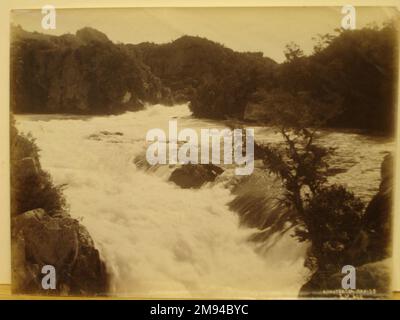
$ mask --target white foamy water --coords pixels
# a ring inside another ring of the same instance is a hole
[[[80,219],[90,232],[106,263],[111,277],[111,294],[141,297],[238,297],[242,298],[280,296],[296,296],[307,275],[303,265],[306,248],[287,235],[265,254],[257,253],[253,243],[246,240],[253,230],[239,226],[237,215],[228,209],[227,203],[233,199],[229,191],[219,184],[195,190],[182,189],[166,180],[166,176],[149,173],[137,168],[132,160],[144,152],[146,131],[152,128],[162,128],[167,131],[168,120],[177,116],[179,128],[205,128],[218,127],[215,123],[190,118],[190,113],[186,105],[171,107],[153,106],[143,111],[126,113],[122,115],[88,117],[53,115],[16,115],[18,129],[25,133],[31,132],[39,146],[42,166],[50,173],[57,184],[66,184],[65,194],[72,216]],[[361,139],[359,148],[380,153],[384,147],[377,145],[371,149],[371,140],[364,143]],[[379,159],[365,166],[370,168],[373,177],[379,180]],[[348,146],[355,138],[341,134],[337,143]],[[371,188],[377,188],[374,179]]]

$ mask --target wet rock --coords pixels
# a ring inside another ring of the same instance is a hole
[[[393,168],[394,170],[393,156],[389,153],[384,159],[381,166],[381,182],[378,193],[372,198],[365,211],[362,221],[365,230],[368,232],[369,238],[367,249],[368,257],[368,261],[374,261],[386,258],[391,255],[391,235],[392,231],[391,226],[391,215],[393,200]]]
[[[100,131],[100,134],[105,135],[116,135],[121,136],[124,134],[121,132],[116,131],[118,132],[112,132],[104,130],[105,131]]]
[[[224,170],[216,165],[210,164],[187,164],[180,167],[174,170],[171,174],[169,180],[175,183],[179,186],[183,188],[199,188],[207,182],[211,182],[215,180],[217,176],[221,174]]]
[[[105,266],[101,259],[87,230],[76,220],[64,213],[50,216],[42,209],[35,209],[19,215],[12,220],[12,231],[13,291],[20,293],[31,293],[73,295],[86,295],[105,294],[107,289],[107,276]],[[51,265],[55,267],[56,273],[56,290],[43,290],[41,283],[42,277],[41,270],[44,265]]]
[[[79,224],[77,232],[78,240],[78,253],[75,264],[72,267],[70,279],[71,292],[72,292],[84,295],[91,294],[103,294],[107,293],[108,281],[105,265],[101,259],[98,251],[95,247],[94,243],[86,228]]]

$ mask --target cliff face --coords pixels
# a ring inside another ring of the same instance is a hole
[[[116,45],[109,40],[107,36],[96,30],[89,28],[80,29],[75,35],[67,34],[59,37],[27,32],[16,26],[12,31],[11,60],[11,107],[14,112],[53,113],[68,113],[107,114],[136,109],[142,106],[144,102],[159,103],[157,102],[170,103],[168,90],[162,88],[160,79],[154,76],[144,64],[133,56],[129,54],[125,47]]]
[[[378,193],[372,198],[365,211],[363,222],[367,229],[370,230],[370,240],[367,249],[369,260],[374,261],[372,260],[384,259],[392,254],[391,240],[392,228],[392,214],[391,216],[393,202],[394,168],[394,162],[393,155],[389,154],[384,158],[381,167],[381,182]]]

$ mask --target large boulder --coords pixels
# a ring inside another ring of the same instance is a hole
[[[216,165],[210,164],[187,164],[175,169],[171,174],[169,180],[173,182],[182,188],[199,188],[207,182],[213,182],[224,170]]]
[[[107,290],[107,276],[105,266],[87,230],[76,220],[65,214],[50,216],[42,209],[35,209],[16,216],[12,221],[12,247],[13,291],[20,293],[30,293],[72,295],[86,295],[105,294]],[[41,281],[44,276],[41,272],[44,265],[52,265],[56,271],[56,290],[43,290]]]
[[[364,227],[368,232],[369,236],[369,243],[367,248],[368,256],[368,261],[383,259],[391,255],[391,238],[392,230],[391,223],[393,200],[393,175],[394,163],[392,154],[388,154],[384,159],[381,166],[381,182],[378,193],[374,196],[366,208],[362,223]]]

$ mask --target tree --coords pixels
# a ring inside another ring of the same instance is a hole
[[[304,56],[304,52],[303,51],[298,44],[294,43],[295,42],[291,42],[285,46],[284,54],[288,62],[295,60]]]
[[[363,205],[360,200],[342,186],[335,185],[331,186],[327,185],[328,166],[328,159],[334,150],[320,145],[316,142],[317,128],[309,126],[317,123],[321,125],[330,119],[323,107],[305,95],[296,96],[280,92],[274,95],[270,95],[271,122],[276,124],[283,140],[282,144],[261,146],[261,154],[268,171],[276,175],[281,179],[284,190],[283,196],[281,200],[288,209],[273,224],[281,226],[289,223],[294,230],[294,236],[300,241],[308,241],[312,244],[306,264],[312,269],[325,270],[338,267],[346,260],[353,244],[361,230],[361,221]],[[285,111],[280,112],[276,109],[278,105]],[[280,231],[272,226],[271,230]],[[329,116],[333,116],[335,112],[331,112]]]
[[[308,239],[312,244],[308,261],[314,261],[319,270],[337,272],[338,268],[350,262],[355,266],[359,261],[359,257],[353,254],[353,249],[355,242],[359,240],[362,229],[362,218],[364,206],[360,199],[340,185],[334,185],[321,187],[315,195],[307,200],[307,209],[305,210],[304,219],[306,228],[302,229],[298,228],[296,235],[299,239],[305,240]]]
[[[397,74],[397,30],[394,23],[387,23],[380,27],[373,26],[355,30],[336,30],[335,34],[318,35],[315,40],[314,52],[308,56],[304,56],[300,48],[294,43],[287,45],[285,52],[287,60],[279,66],[277,72],[278,88],[293,93],[304,91],[308,92],[317,102],[337,105],[341,110],[325,124],[332,127],[357,128],[380,133],[393,134],[394,128],[396,92],[395,85]]]

